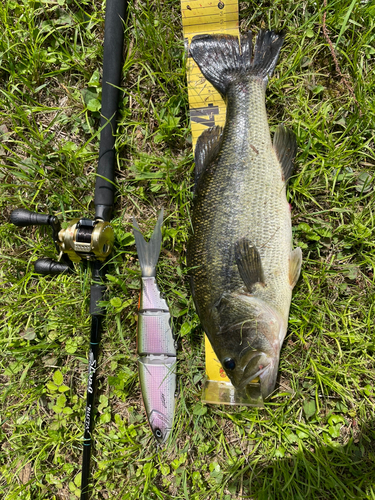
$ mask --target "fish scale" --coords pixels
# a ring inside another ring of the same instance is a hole
[[[243,388],[252,377],[260,375],[263,396],[267,397],[275,385],[280,348],[286,332],[292,289],[298,277],[301,260],[300,250],[292,252],[292,238],[290,209],[286,197],[286,180],[290,174],[295,148],[295,137],[280,126],[272,145],[265,106],[265,94],[268,78],[274,69],[283,38],[274,32],[260,32],[251,61],[251,34],[246,34],[241,40],[242,55],[236,38],[206,35],[193,38],[189,51],[205,76],[221,93],[227,102],[226,123],[221,137],[217,136],[218,153],[215,159],[210,158],[212,131],[205,132],[198,140],[196,150],[196,163],[199,173],[195,193],[192,218],[193,232],[188,245],[188,264],[191,269],[191,285],[194,301],[203,327],[228,376],[236,387]]]

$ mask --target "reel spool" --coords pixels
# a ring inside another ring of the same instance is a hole
[[[92,220],[83,218],[81,219],[73,219],[65,229],[61,229],[58,234],[58,244],[62,252],[67,254],[72,262],[78,262],[83,259],[104,261],[108,257],[112,250],[114,241],[114,232],[112,227],[109,222]]]

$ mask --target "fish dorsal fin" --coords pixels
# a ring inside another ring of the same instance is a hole
[[[223,129],[219,126],[215,126],[210,128],[206,130],[199,136],[196,144],[195,153],[195,189],[199,179],[208,164],[209,164],[215,159],[218,154],[222,141],[222,133]]]
[[[264,286],[264,274],[262,266],[260,254],[256,247],[246,238],[242,238],[235,243],[235,258],[240,275],[250,293],[251,293],[256,283],[258,283]]]
[[[300,275],[301,268],[302,262],[302,252],[300,247],[297,247],[291,252],[289,260],[289,281],[292,288],[295,286],[297,282]]]
[[[287,182],[292,174],[293,169],[294,165],[294,160],[296,155],[297,149],[297,144],[295,134],[281,124],[277,128],[273,140],[273,147],[282,169],[283,175],[283,179]]]

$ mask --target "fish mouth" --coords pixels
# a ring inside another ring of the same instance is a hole
[[[259,374],[261,389],[262,396],[264,400],[270,396],[274,392],[278,371],[279,358],[276,359],[278,360],[272,359],[268,366],[264,368],[261,374]]]
[[[259,363],[264,354],[257,352],[253,352],[250,360],[249,360],[244,367],[243,372],[241,379],[237,385],[238,389],[244,389],[246,385],[259,376],[266,370],[268,366],[263,366],[265,365]]]
[[[264,400],[269,397],[274,390],[276,382],[278,371],[278,358],[277,360],[261,353],[258,357],[258,370],[256,371],[254,370],[254,366],[246,366],[244,373],[239,385],[239,389],[243,389],[253,380],[259,376],[260,383],[261,393]]]
[[[239,390],[243,390],[250,382],[259,377],[260,381],[261,391],[263,399],[266,399],[273,391],[275,386],[278,370],[278,360],[260,351],[250,351],[244,355],[241,363],[243,367],[242,376],[238,383],[233,384]]]
[[[237,369],[231,372],[230,370],[225,370],[232,383],[235,388],[240,390],[244,389],[247,384],[257,377],[262,370],[263,370],[264,366],[259,366],[260,358],[265,355],[263,352],[257,351],[250,348],[245,348],[239,356],[239,360],[238,364]]]

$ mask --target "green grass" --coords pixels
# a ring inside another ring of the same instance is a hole
[[[203,336],[188,287],[185,254],[190,227],[193,169],[180,8],[178,0],[143,1],[132,3],[118,136],[117,197],[114,223],[117,241],[110,271],[106,327],[102,342],[93,464],[94,499],[226,499],[375,499],[374,286],[375,243],[373,179],[375,172],[374,134],[375,130],[375,10],[372,2],[328,1],[326,24],[342,71],[355,91],[356,103],[338,74],[322,28],[324,4],[311,1],[240,2],[241,29],[286,28],[287,36],[276,71],[267,91],[267,107],[272,131],[282,121],[296,132],[299,148],[295,172],[289,186],[295,243],[303,248],[303,273],[294,292],[288,333],[281,355],[278,391],[264,409],[200,405],[204,366]],[[90,321],[88,310],[90,277],[82,266],[74,276],[42,277],[33,274],[33,261],[42,256],[56,257],[48,229],[15,227],[7,221],[12,208],[21,207],[57,215],[64,221],[78,215],[93,216],[93,191],[97,164],[104,5],[94,0],[23,1],[5,0],[0,4],[0,173],[1,235],[0,418],[0,497],[6,500],[77,499],[79,490]],[[130,222],[134,214],[147,236],[153,230],[158,208],[165,206],[162,253],[158,270],[160,287],[167,296],[180,342],[178,373],[180,384],[173,434],[166,449],[157,451],[144,414],[137,375],[135,342],[139,271]]]

